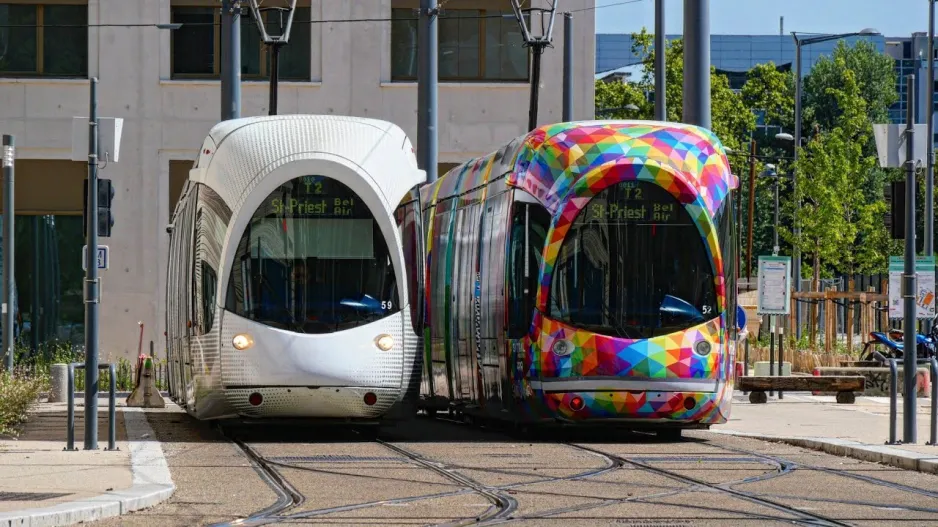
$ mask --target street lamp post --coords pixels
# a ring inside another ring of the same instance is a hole
[[[803,39],[799,39],[797,32],[791,32],[796,46],[795,112],[794,145],[794,161],[797,162],[799,150],[801,146],[802,112],[802,47],[813,44],[853,36],[872,36],[881,34],[876,30],[869,27],[858,32],[830,35],[817,36]],[[793,253],[793,270],[795,291],[801,291],[801,258],[800,251],[796,243]],[[796,326],[796,339],[801,337],[801,306],[796,302],[795,308]],[[797,215],[799,207],[796,202],[793,215],[794,232],[796,239],[800,233],[800,227],[797,220]],[[796,186],[793,179],[792,191],[795,196]]]
[[[533,130],[537,125],[541,55],[546,47],[552,47],[552,34],[557,4],[557,0],[547,0],[548,7],[544,8],[538,7],[521,8],[522,0],[511,0],[511,6],[515,17],[520,27],[525,46],[532,49],[531,89],[529,107],[529,114],[528,131]],[[540,32],[532,31],[535,15],[540,20]]]

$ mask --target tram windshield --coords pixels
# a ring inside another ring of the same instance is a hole
[[[305,176],[282,185],[270,194],[254,214],[240,240],[229,281],[226,308],[239,315],[274,327],[302,333],[328,333],[351,328],[377,320],[399,310],[395,277],[388,247],[374,217],[364,202],[346,186],[336,180],[320,176]]]
[[[684,207],[666,190],[652,183],[631,181],[610,187],[597,194],[579,214],[566,236],[554,268],[548,306],[551,317],[586,330],[632,339],[647,338],[683,330],[717,317],[717,311],[713,265],[697,227]]]

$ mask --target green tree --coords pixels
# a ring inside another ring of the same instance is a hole
[[[640,107],[638,112],[602,113],[601,118],[614,118],[652,119],[654,114],[654,102],[645,97],[646,93],[654,96],[654,62],[655,52],[652,48],[653,37],[644,27],[640,33],[632,34],[632,51],[643,58],[640,79],[624,88],[604,86],[599,84],[616,84],[597,81],[596,111],[604,108],[623,107],[630,103]],[[711,66],[711,128],[724,145],[738,151],[744,140],[755,127],[755,118],[744,104],[741,95],[730,89],[727,77],[716,72],[715,68]],[[667,119],[673,122],[682,122],[683,86],[683,40],[673,40],[668,43],[665,53]]]
[[[770,254],[774,246],[774,178],[768,176],[766,164],[777,165],[775,170],[784,175],[791,171],[789,160],[792,156],[792,143],[776,139],[775,135],[779,130],[791,132],[793,120],[793,80],[790,74],[778,70],[772,62],[758,65],[748,72],[747,79],[741,91],[742,101],[751,114],[762,112],[765,127],[754,130],[750,138],[756,143],[756,158],[754,164],[755,182],[753,230],[753,251],[752,266],[758,265],[756,256]],[[743,152],[735,156],[741,167],[734,166],[734,171],[744,175],[741,185],[742,197],[748,205],[749,193],[749,145],[743,145]],[[740,234],[744,237],[744,247],[748,247],[748,206],[743,206]],[[791,255],[790,247],[780,242],[780,254]],[[780,223],[785,226],[789,221],[785,214],[780,214]],[[786,188],[783,184],[780,194],[784,197]]]
[[[597,118],[606,119],[649,119],[653,112],[653,104],[649,103],[641,89],[632,83],[624,82],[611,82],[597,81],[595,89],[595,104]],[[636,112],[625,109],[628,104],[633,104],[640,109]]]
[[[854,45],[848,47],[844,41],[840,41],[831,56],[823,56],[814,65],[803,81],[804,95],[804,105],[807,115],[803,116],[804,129],[810,130],[815,123],[823,130],[831,130],[836,126],[842,109],[840,101],[828,89],[841,87],[846,70],[852,71],[858,85],[859,95],[866,103],[865,111],[868,123],[888,123],[888,108],[899,100],[896,85],[897,81],[892,58],[878,51],[872,43],[865,41],[859,41]],[[875,145],[871,143],[864,147],[875,149]],[[868,149],[866,153],[874,153]]]
[[[859,228],[855,250],[849,252],[838,268],[841,272],[873,273],[886,271],[889,254],[894,253],[898,244],[891,240],[885,227],[884,216],[887,211],[883,196],[884,187],[891,178],[903,177],[900,170],[880,168],[875,160],[876,149],[872,131],[872,123],[885,123],[889,121],[888,108],[899,100],[893,59],[879,52],[872,43],[862,40],[849,47],[841,40],[831,56],[821,57],[804,78],[804,131],[816,130],[824,134],[843,124],[845,114],[857,110],[851,105],[862,103],[863,111],[855,117],[856,134],[853,138],[866,161],[858,171],[852,174],[853,186],[858,189],[863,202],[856,205],[856,224]],[[857,85],[848,91],[844,81],[848,71]]]
[[[752,110],[761,110],[765,112],[765,125],[778,126],[785,130],[793,130],[794,117],[794,81],[792,75],[779,71],[773,62],[769,62],[757,65],[748,72],[746,82],[741,90],[743,103]]]
[[[876,160],[863,152],[871,130],[868,115],[868,107],[855,73],[844,65],[845,57],[837,57],[834,62],[844,72],[839,88],[828,87],[826,95],[833,99],[840,112],[832,123],[833,127],[829,132],[816,134],[803,150],[795,167],[797,191],[786,206],[788,213],[794,212],[793,203],[801,202],[797,218],[802,231],[797,239],[785,228],[782,235],[791,243],[797,244],[804,255],[812,260],[813,279],[815,291],[821,277],[835,271],[846,273],[869,272],[884,265],[882,224],[876,219],[883,211],[881,200],[870,200],[856,180],[874,171]]]

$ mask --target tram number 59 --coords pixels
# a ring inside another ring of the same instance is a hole
[[[388,300],[389,301],[383,301],[381,302],[381,306],[383,310],[391,310],[392,308],[392,301]]]

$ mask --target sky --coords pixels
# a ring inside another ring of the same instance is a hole
[[[800,33],[848,33],[871,27],[887,37],[906,37],[917,31],[927,31],[929,11],[927,0],[710,0],[710,16],[711,34],[779,34],[780,17],[784,17],[784,33],[790,35],[793,30]],[[654,29],[655,0],[596,0],[596,33],[628,33],[640,31],[644,25],[652,33]],[[665,14],[666,32],[670,34],[683,34],[682,16],[684,0],[666,0]],[[559,0],[557,10],[563,10],[563,0]],[[936,5],[936,19],[938,19],[938,5]]]

